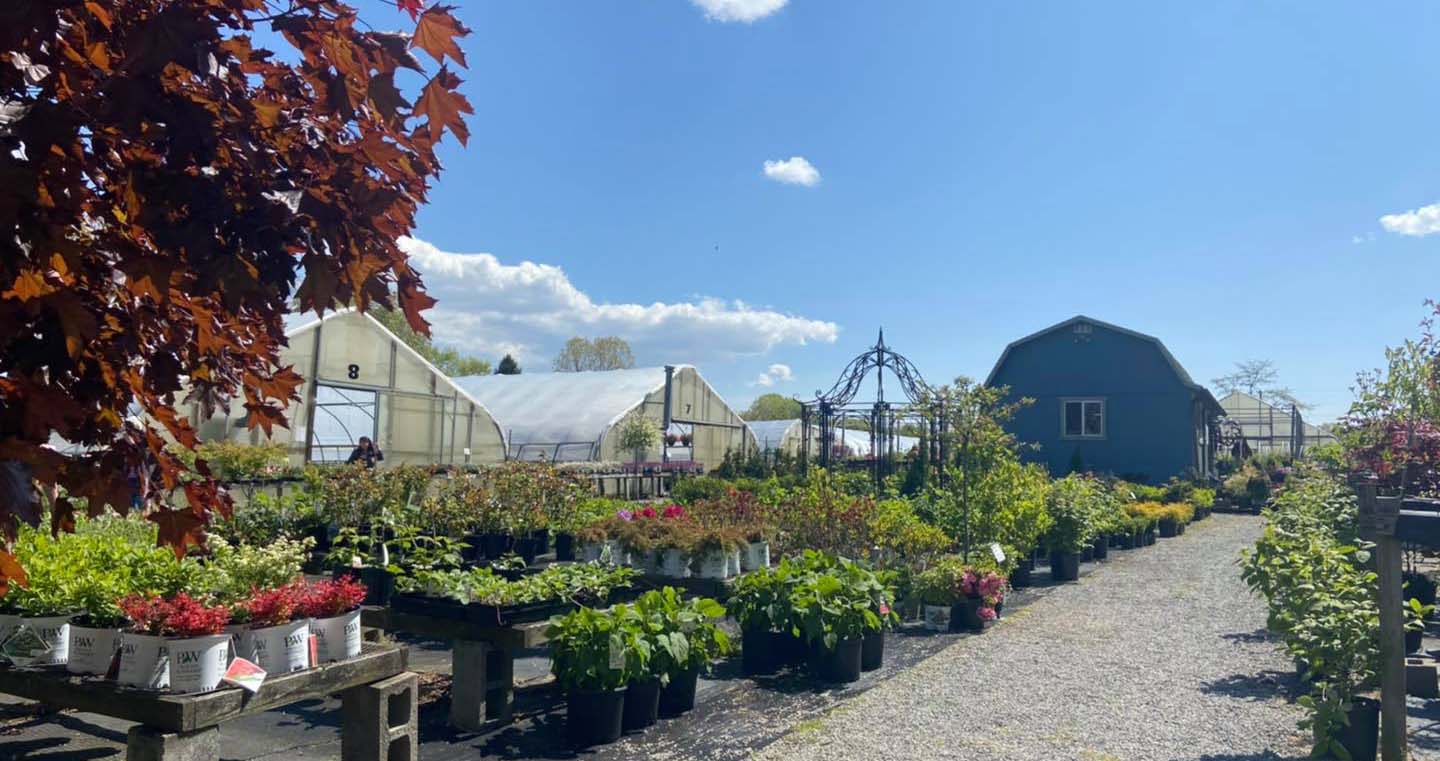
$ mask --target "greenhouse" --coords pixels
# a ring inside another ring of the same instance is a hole
[[[750,421],[746,423],[755,437],[759,450],[764,453],[783,452],[797,456],[801,449],[802,421],[798,419],[782,420]]]
[[[270,437],[247,427],[243,405],[238,401],[227,411],[202,422],[194,404],[188,409],[203,441],[226,440],[255,444],[273,440],[286,443],[292,463],[345,461],[361,437],[368,437],[384,452],[386,464],[477,464],[503,461],[505,448],[499,425],[489,410],[372,317],[350,309],[304,322],[287,331],[289,346],[282,354],[282,363],[290,365],[307,380],[299,389],[300,399],[288,410],[289,430],[276,428]]]
[[[629,461],[635,458],[610,434],[622,419],[637,411],[654,421],[666,434],[660,444],[643,456],[646,461],[691,462],[710,467],[718,466],[728,451],[747,452],[755,448],[755,438],[743,421],[691,365],[589,372],[470,376],[453,379],[456,384],[490,409],[502,425],[512,459],[559,461]]]
[[[1218,401],[1227,419],[1239,434],[1235,445],[1243,445],[1242,449],[1231,453],[1236,456],[1277,453],[1298,455],[1315,445],[1336,442],[1334,434],[1304,420],[1300,410],[1293,406],[1276,405],[1254,395],[1239,391],[1234,391]]]

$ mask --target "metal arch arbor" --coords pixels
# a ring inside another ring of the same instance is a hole
[[[937,466],[945,461],[947,424],[942,402],[938,401],[913,363],[886,345],[882,327],[875,345],[856,357],[847,365],[834,385],[828,391],[818,392],[814,401],[802,402],[801,414],[802,428],[801,466],[807,466],[811,459],[812,430],[818,432],[819,450],[815,459],[821,467],[830,468],[835,451],[837,423],[860,417],[868,422],[872,473],[877,485],[888,475],[897,448],[900,422],[906,419],[920,422],[929,433],[922,442],[926,450],[919,454]],[[907,402],[898,408],[885,399],[884,373],[887,369],[894,375]],[[869,404],[854,402],[866,378],[873,370],[876,378],[875,400]]]

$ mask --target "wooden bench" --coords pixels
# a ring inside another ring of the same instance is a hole
[[[259,691],[253,694],[241,688],[226,686],[212,693],[181,695],[127,688],[101,678],[69,675],[62,670],[32,670],[0,668],[0,692],[53,706],[138,722],[128,733],[127,761],[215,761],[220,755],[219,725],[233,719],[339,693],[343,700],[342,753],[343,761],[382,761],[418,758],[418,677],[407,671],[408,649],[401,645],[365,642],[360,657],[299,672],[268,676]]]
[[[365,607],[362,613],[362,624],[390,631],[453,641],[450,723],[455,728],[475,732],[484,731],[488,722],[507,723],[513,718],[514,694],[514,659],[517,651],[539,647],[548,643],[548,620],[505,626],[487,626],[464,621],[402,612],[385,607]]]

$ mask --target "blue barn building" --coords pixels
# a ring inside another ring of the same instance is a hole
[[[1224,412],[1209,391],[1195,382],[1157,338],[1080,315],[1008,344],[985,383],[992,387],[1009,386],[1012,398],[1031,397],[1035,403],[1019,411],[1006,427],[1022,442],[1040,445],[1024,457],[1046,464],[1056,478],[1075,470],[1114,474],[1132,480],[1158,484],[1173,476],[1212,474],[1216,451],[1215,421]]]

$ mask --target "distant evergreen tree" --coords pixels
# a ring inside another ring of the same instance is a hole
[[[496,374],[505,375],[516,375],[521,374],[522,370],[518,362],[508,352],[500,361],[496,370]]]

